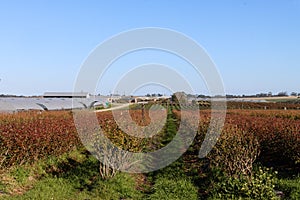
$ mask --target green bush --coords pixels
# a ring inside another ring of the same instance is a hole
[[[264,169],[260,167],[254,171],[252,176],[248,177],[241,174],[239,178],[229,176],[225,173],[221,171],[216,169],[212,170],[212,179],[209,194],[209,199],[277,199],[274,189],[276,181],[276,178],[272,174],[268,168]]]

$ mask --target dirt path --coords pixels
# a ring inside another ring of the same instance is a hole
[[[115,110],[127,107],[128,106],[134,104],[132,103],[125,103],[127,104],[123,104],[117,105],[113,107],[106,109],[97,110],[94,112],[103,112],[108,111]]]

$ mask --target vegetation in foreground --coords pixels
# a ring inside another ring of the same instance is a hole
[[[0,116],[0,166],[1,170],[0,187],[0,199],[7,199],[280,199],[300,199],[299,157],[300,151],[299,145],[300,115],[299,111],[233,110],[228,111],[225,127],[221,137],[212,152],[204,159],[198,159],[198,151],[207,129],[211,113],[207,110],[201,110],[201,119],[198,133],[192,145],[186,153],[171,165],[158,171],[146,174],[135,174],[117,173],[111,178],[101,177],[99,171],[100,163],[83,148],[73,126],[72,114],[68,112],[21,113]],[[135,152],[161,148],[173,139],[181,119],[180,114],[180,106],[169,106],[168,122],[163,131],[151,140],[140,141],[128,136],[117,128],[112,119],[112,114],[108,112],[98,113],[99,122],[106,130],[106,134],[115,143]],[[146,111],[145,119],[141,119],[141,109],[137,107],[132,110],[131,115],[137,123],[149,123]],[[127,143],[123,141],[131,141]]]

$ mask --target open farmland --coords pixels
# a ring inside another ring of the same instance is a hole
[[[209,125],[211,114],[209,109],[204,108],[199,111],[201,117],[197,134],[190,148],[175,162],[169,166],[154,172],[142,174],[128,174],[121,172],[114,174],[93,157],[81,143],[74,125],[72,111],[21,112],[13,114],[0,114],[0,167],[1,171],[0,188],[0,198],[7,199],[130,199],[226,199],[232,198],[255,199],[270,199],[274,198],[299,199],[300,195],[299,183],[300,159],[300,110],[268,110],[252,108],[248,109],[228,109],[225,124],[221,135],[216,145],[206,158],[198,158],[199,150]],[[142,139],[127,135],[118,128],[110,111],[96,113],[100,125],[106,135],[113,143],[122,148],[134,152],[145,152],[159,149],[167,145],[175,136],[180,122],[182,110],[187,110],[192,113],[187,104],[182,108],[178,105],[164,104],[167,111],[167,122],[161,131],[152,138]],[[145,106],[145,110],[139,105],[131,106],[130,115],[137,124],[145,126],[151,122],[148,110],[151,104]],[[153,112],[161,112],[160,109]]]

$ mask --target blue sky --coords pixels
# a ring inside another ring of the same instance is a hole
[[[239,1],[235,0],[221,1],[168,1],[164,0],[91,1],[66,0],[30,1],[0,0],[0,7],[0,93],[30,95],[41,94],[46,91],[72,91],[80,66],[94,48],[108,38],[121,32],[135,28],[150,27],[160,27],[176,30],[190,37],[199,43],[208,53],[216,65],[223,79],[226,93],[235,94],[252,94],[269,91],[276,93],[281,91],[300,92],[300,0]],[[107,93],[111,90],[112,82],[99,86],[99,93]],[[110,80],[118,74],[118,67],[114,72],[107,75],[106,79]],[[177,61],[179,72],[179,68],[180,61]],[[175,59],[169,63],[176,63]],[[158,56],[152,56],[159,60]]]

